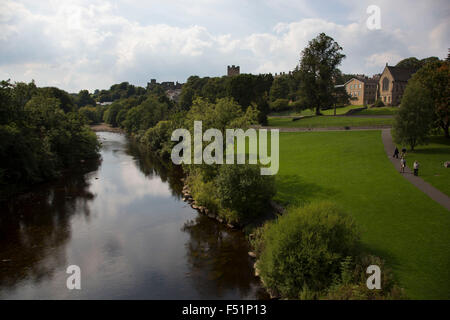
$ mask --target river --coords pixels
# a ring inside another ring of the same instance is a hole
[[[257,299],[266,297],[253,273],[252,262],[246,253],[250,250],[242,231],[228,229],[217,222],[199,214],[181,200],[180,171],[166,169],[158,160],[121,134],[108,132],[97,132],[101,143],[101,161],[94,163],[85,163],[56,181],[38,186],[29,192],[0,205],[0,299]],[[65,283],[70,275],[65,272],[69,265],[78,265],[81,271],[81,289],[69,290]]]

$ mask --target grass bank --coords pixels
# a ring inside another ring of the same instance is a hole
[[[345,126],[352,127],[380,126],[393,125],[393,119],[387,118],[354,117],[350,117],[343,116],[339,117],[329,116],[315,116],[302,119],[295,121],[289,118],[284,118],[268,117],[268,126],[278,127],[295,128],[306,128],[347,127]]]
[[[429,139],[429,144],[425,145],[417,146],[415,151],[407,153],[408,164],[412,169],[412,163],[416,160],[420,163],[419,176],[423,179],[450,197],[450,168],[445,168],[443,163],[450,160],[450,140],[442,136],[434,136]],[[399,150],[402,148],[399,145]]]
[[[450,213],[403,178],[394,168],[386,156],[381,139],[380,131],[336,132],[280,133],[280,169],[276,179],[277,193],[274,199],[280,203],[302,205],[312,201],[325,199],[333,201],[354,217],[361,229],[363,243],[369,251],[385,259],[409,297],[416,299],[450,299],[450,232]]]

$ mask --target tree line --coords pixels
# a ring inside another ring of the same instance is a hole
[[[8,81],[0,81],[0,198],[4,198],[18,191],[22,190],[25,186],[51,179],[57,177],[63,169],[67,168],[87,159],[98,157],[99,144],[95,135],[86,124],[85,118],[79,114],[72,98],[67,92],[53,87],[38,88],[34,83],[17,83],[13,84]]]

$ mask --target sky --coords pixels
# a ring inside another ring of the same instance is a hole
[[[394,65],[403,58],[414,56],[420,59],[431,56],[446,58],[450,44],[450,1],[446,0],[341,0],[330,1],[282,0],[186,0],[182,1],[166,0],[119,0],[115,1],[97,0],[40,1],[30,0],[0,0],[0,79],[30,82],[33,78],[38,86],[55,86],[70,92],[82,90],[108,89],[112,84],[127,81],[135,85],[144,86],[154,77],[158,81],[174,81],[185,82],[189,76],[221,76],[226,74],[227,65],[239,65],[242,73],[276,73],[292,71],[299,62],[301,52],[311,39],[324,32],[340,44],[346,57],[340,67],[343,72],[371,75],[381,73],[386,63]],[[380,7],[380,29],[369,29],[366,23],[372,12],[366,13],[370,4]]]

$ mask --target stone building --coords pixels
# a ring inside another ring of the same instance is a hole
[[[411,77],[417,70],[410,68],[405,68],[390,66],[386,63],[386,65],[380,77],[378,84],[379,89],[377,98],[380,98],[382,102],[386,105],[399,105],[408,81]]]
[[[157,79],[151,79],[151,81],[147,83],[147,88],[149,89],[153,89],[153,88],[158,86],[162,88],[164,90],[174,90],[181,89],[183,85],[183,84],[178,82],[168,81],[159,83],[155,80]]]
[[[377,78],[369,78],[363,75],[359,75],[351,79],[344,84],[345,88],[347,92],[351,97],[350,103],[353,105],[367,105],[372,104],[375,102],[377,94],[378,80]]]
[[[239,75],[240,73],[240,67],[238,66],[233,65],[231,66],[227,66],[227,76],[232,76]]]

